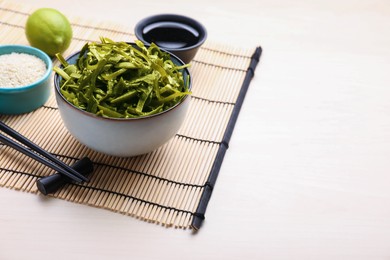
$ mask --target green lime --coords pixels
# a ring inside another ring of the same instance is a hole
[[[50,56],[53,56],[57,53],[61,53],[65,51],[69,46],[71,42],[73,33],[72,28],[67,18],[61,13],[57,10],[50,8],[40,8],[32,13],[28,18],[26,24],[25,29],[25,33],[28,40],[31,46],[38,48],[45,52]]]

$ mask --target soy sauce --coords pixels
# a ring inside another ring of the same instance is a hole
[[[157,45],[162,48],[173,49],[184,48],[195,45],[199,41],[200,37],[199,32],[194,28],[186,24],[175,22],[165,22],[164,21],[150,24],[144,28],[142,33],[144,38],[147,42],[153,42]]]

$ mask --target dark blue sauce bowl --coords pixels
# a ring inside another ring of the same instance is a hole
[[[141,41],[146,44],[156,43],[160,48],[171,52],[177,56],[185,63],[190,63],[196,54],[201,45],[204,43],[207,37],[207,32],[204,26],[196,20],[185,16],[173,14],[159,14],[161,15],[156,15],[145,18],[138,23],[135,28],[135,36]]]

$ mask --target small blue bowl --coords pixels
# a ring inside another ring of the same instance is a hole
[[[23,53],[36,56],[42,60],[46,65],[46,72],[42,77],[33,83],[28,85],[15,87],[4,87],[0,86],[0,114],[4,114],[11,115],[27,113],[32,111],[42,106],[48,99],[51,93],[50,80],[50,76],[52,72],[52,62],[49,56],[39,49],[33,47],[21,45],[0,45],[0,55],[15,53]]]

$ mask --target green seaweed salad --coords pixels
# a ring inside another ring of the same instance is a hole
[[[152,115],[164,111],[178,103],[185,96],[191,94],[188,87],[189,83],[189,75],[184,79],[182,71],[188,64],[180,66],[173,63],[168,53],[161,51],[157,45],[153,44],[147,47],[140,41],[135,41],[136,46],[125,42],[115,42],[107,38],[100,37],[101,42],[92,42],[84,45],[75,64],[70,64],[59,54],[55,55],[63,66],[52,69],[62,77],[60,84],[60,91],[65,98],[76,107],[100,116],[114,118],[134,118]]]

